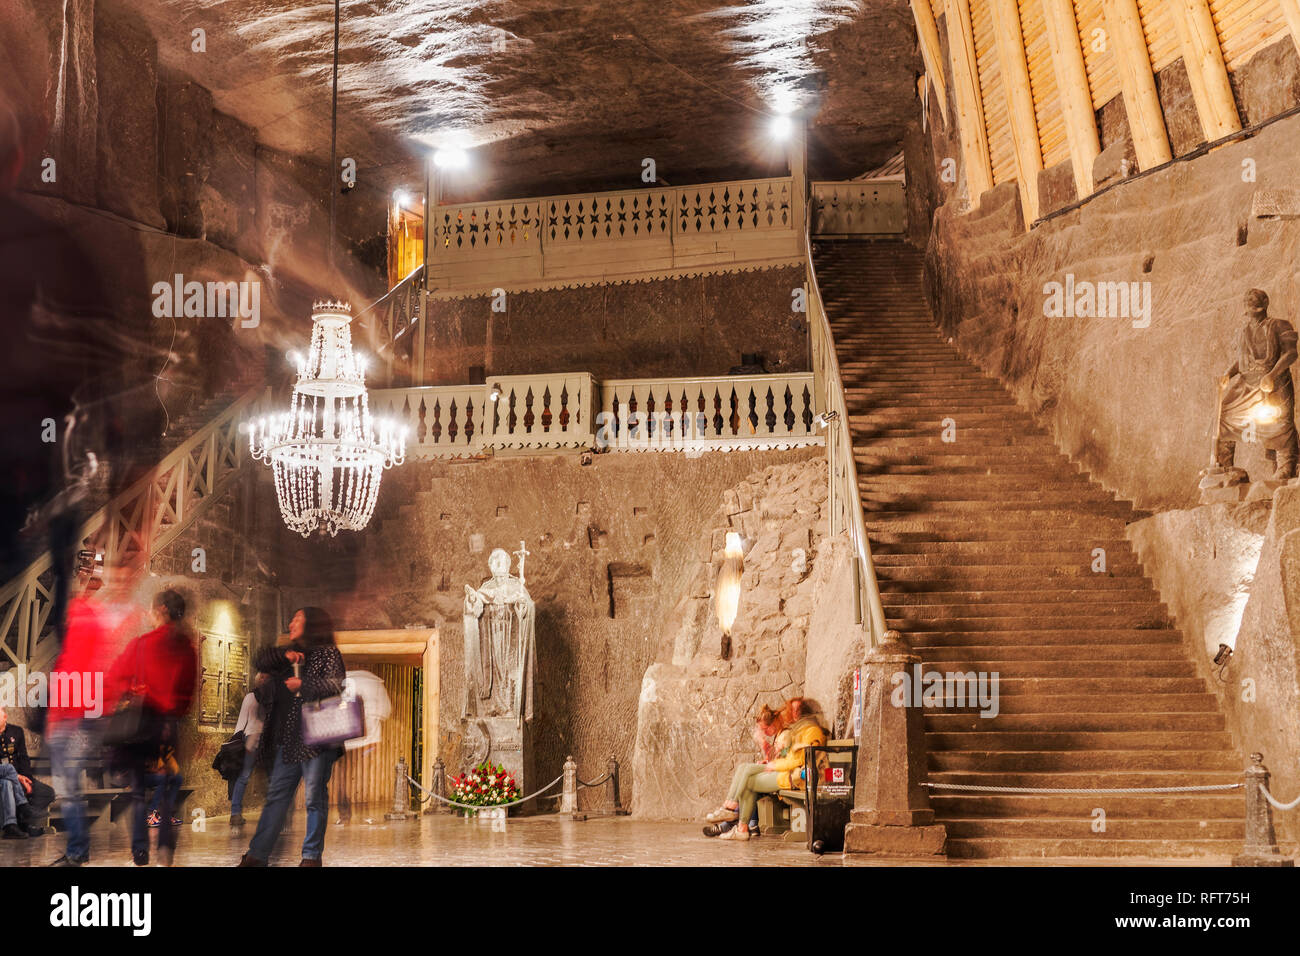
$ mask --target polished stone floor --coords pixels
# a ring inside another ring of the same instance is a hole
[[[325,864],[331,866],[829,866],[845,864],[839,853],[816,857],[800,844],[769,836],[741,843],[704,838],[699,824],[650,822],[623,818],[593,818],[582,822],[550,815],[493,822],[441,815],[426,815],[410,821],[385,822],[382,808],[370,815],[359,809],[348,824],[331,824],[326,840]],[[225,816],[208,820],[202,832],[183,827],[174,864],[181,866],[232,866],[245,849],[256,822],[251,819],[241,834],[232,830]],[[0,866],[40,866],[55,860],[66,844],[62,833],[25,841],[0,842]],[[101,825],[92,832],[91,866],[130,866],[129,832],[123,819],[112,825]],[[298,811],[282,839],[274,865],[297,865],[305,815]],[[853,865],[983,865],[987,863],[927,859],[883,862],[852,859]],[[1042,865],[1150,865],[1151,861],[1137,860],[1111,861],[1095,860],[1014,861]],[[1220,861],[1195,861],[1199,866]]]

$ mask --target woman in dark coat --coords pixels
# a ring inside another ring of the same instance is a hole
[[[282,830],[300,779],[306,782],[307,831],[303,842],[301,866],[321,866],[328,816],[328,785],[334,763],[343,753],[342,746],[318,751],[304,745],[302,731],[302,704],[342,694],[346,668],[335,642],[332,622],[326,611],[309,606],[296,612],[289,626],[290,644],[266,649],[255,657],[255,669],[270,676],[258,689],[259,701],[269,708],[259,748],[269,767],[267,796],[257,828],[240,866],[266,866]],[[294,677],[294,663],[300,664],[300,677]]]

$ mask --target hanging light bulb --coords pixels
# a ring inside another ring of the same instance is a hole
[[[345,302],[318,302],[313,307],[311,344],[307,357],[292,353],[291,357],[299,371],[289,410],[258,419],[250,428],[251,456],[272,466],[280,509],[286,525],[306,537],[316,530],[334,536],[341,530],[365,529],[373,514],[383,470],[404,462],[407,429],[393,422],[371,418],[364,380],[365,361],[353,353],[350,333],[351,309]]]

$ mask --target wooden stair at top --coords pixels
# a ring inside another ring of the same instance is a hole
[[[1078,470],[996,380],[984,374],[938,334],[923,294],[921,253],[901,242],[823,241],[815,249],[815,262],[842,369],[864,510],[888,625],[903,633],[931,671],[999,673],[1001,709],[995,718],[983,718],[971,708],[925,710],[930,781],[994,786],[1065,788],[1169,787],[1239,782],[1243,765],[1216,703],[1124,536],[1125,523],[1139,516]],[[1236,792],[1146,795],[1016,795],[931,791],[936,815],[948,827],[950,856],[982,858],[1072,857],[1223,858],[1240,851],[1244,837],[1244,794]],[[1107,570],[1093,573],[1094,548],[1105,548]],[[944,419],[956,426],[955,442],[943,441]],[[1093,832],[1097,808],[1105,811],[1105,832]]]

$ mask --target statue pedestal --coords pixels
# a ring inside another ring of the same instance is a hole
[[[468,718],[466,722],[467,770],[471,759],[475,765],[485,759],[491,764],[502,766],[514,779],[522,795],[528,795],[540,786],[534,769],[530,726],[526,723],[520,727],[515,716]],[[525,815],[538,812],[536,799],[508,809],[512,815]]]

